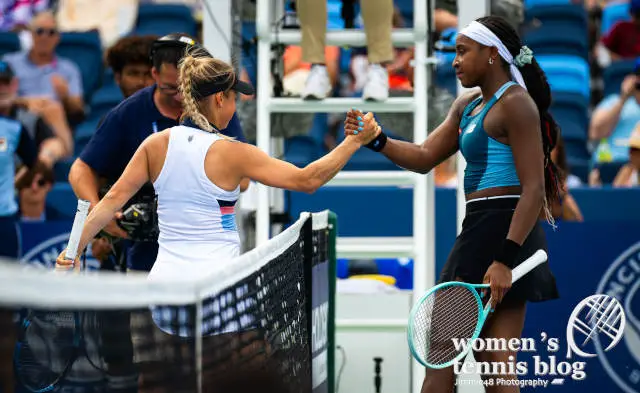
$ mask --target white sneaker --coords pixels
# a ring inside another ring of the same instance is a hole
[[[363,100],[383,101],[387,99],[389,95],[389,77],[386,68],[378,64],[370,64],[367,74],[367,81],[363,90]]]
[[[322,65],[313,65],[308,75],[302,97],[304,99],[313,99],[320,100],[327,97],[331,90],[331,85],[326,66]]]

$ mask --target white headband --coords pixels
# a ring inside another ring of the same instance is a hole
[[[500,55],[510,66],[510,71],[513,78],[519,85],[526,89],[527,89],[521,73],[518,69],[526,64],[530,64],[533,57],[533,53],[528,47],[524,46],[520,49],[520,53],[514,58],[498,37],[488,28],[476,21],[472,21],[469,25],[458,33],[461,34],[483,45],[496,47]]]

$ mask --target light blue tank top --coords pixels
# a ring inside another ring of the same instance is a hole
[[[481,103],[482,97],[477,98],[465,107],[460,124],[459,137],[460,150],[467,163],[464,179],[464,189],[466,194],[481,190],[490,188],[520,185],[513,158],[511,147],[498,141],[487,134],[483,125],[486,115],[508,88],[517,84],[513,82],[508,82],[500,88],[479,113],[471,115],[472,111]]]
[[[22,124],[15,120],[3,117],[0,117],[0,217],[15,215],[18,210],[14,185],[15,171],[15,154],[19,143],[22,130]]]

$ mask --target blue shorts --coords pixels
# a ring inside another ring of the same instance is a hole
[[[0,239],[3,239],[0,243],[0,257],[16,259],[17,260],[21,255],[20,227],[18,218],[15,216],[0,216]]]

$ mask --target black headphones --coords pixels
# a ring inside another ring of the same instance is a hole
[[[153,42],[150,53],[150,58],[152,62],[155,55],[158,49],[165,48],[172,48],[185,49],[191,46],[200,46],[196,41],[189,37],[185,35],[177,33],[173,33],[159,38]]]

